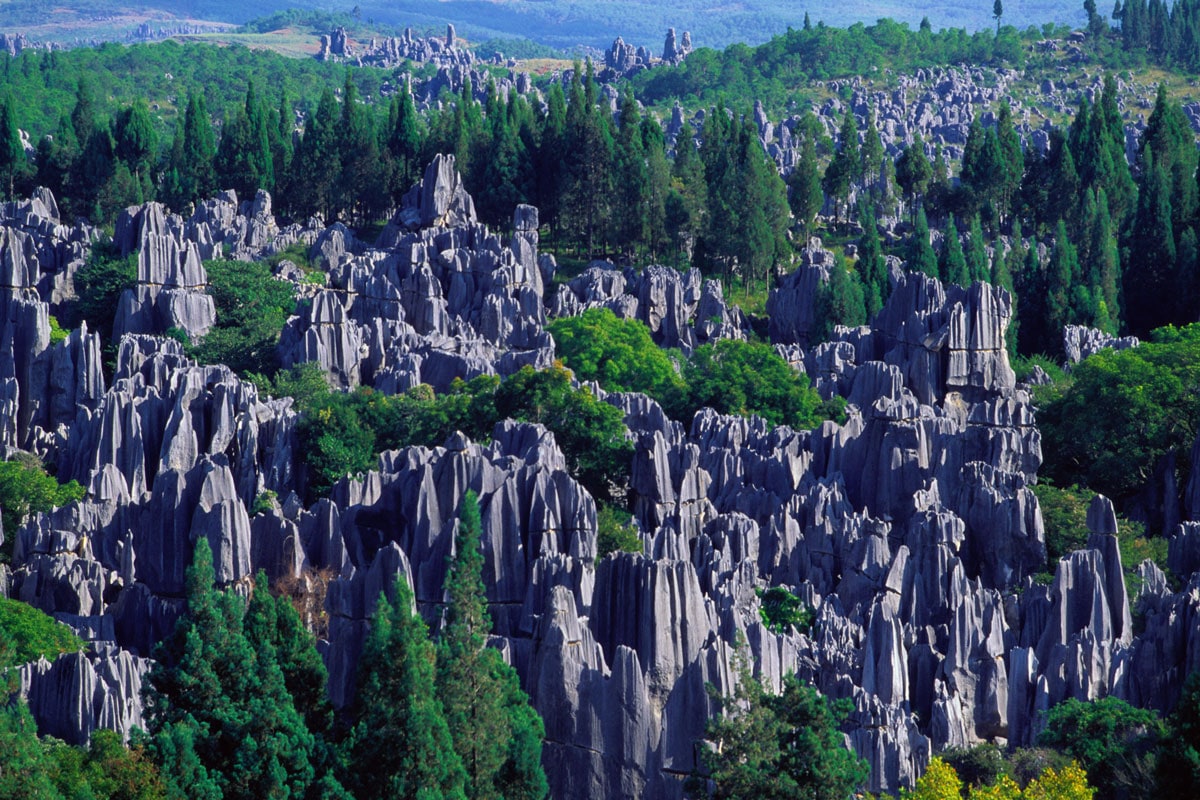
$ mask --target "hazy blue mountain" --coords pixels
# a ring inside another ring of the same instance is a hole
[[[760,43],[790,26],[800,27],[807,11],[813,21],[842,26],[889,17],[916,27],[923,15],[936,27],[963,27],[973,30],[994,25],[991,1],[981,0],[967,4],[944,1],[918,5],[900,0],[812,0],[741,0],[719,3],[708,0],[678,0],[669,4],[650,0],[377,0],[348,1],[336,7],[311,0],[271,0],[249,3],[226,0],[150,0],[138,10],[159,9],[179,17],[240,23],[283,9],[297,7],[349,12],[356,7],[362,19],[384,24],[426,28],[453,23],[461,34],[475,39],[515,35],[559,47],[582,45],[605,47],[618,35],[632,43],[659,50],[667,27],[691,31],[695,46],[723,47],[734,42]],[[1081,3],[1064,0],[1011,0],[1005,3],[1005,22],[1021,27],[1032,20],[1080,25],[1085,21]],[[34,0],[0,0],[0,30],[10,30],[48,16],[53,9],[83,10],[99,6],[95,0],[67,0],[48,8]]]

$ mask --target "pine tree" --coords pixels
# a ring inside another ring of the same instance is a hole
[[[909,199],[915,212],[916,206],[928,191],[933,174],[933,168],[926,155],[924,144],[918,133],[911,144],[905,148],[896,162],[896,181]]]
[[[890,289],[886,264],[878,234],[876,220],[868,202],[860,203],[859,217],[864,231],[859,243],[857,269],[864,291],[864,300],[866,320],[873,319],[882,307],[888,296]]]
[[[361,656],[353,727],[346,743],[347,782],[359,800],[418,798],[422,800],[464,799],[465,770],[455,750],[435,685],[435,653],[424,623],[413,611],[413,595],[402,575],[396,579],[393,604],[381,592]]]
[[[26,164],[25,152],[21,142],[11,102],[6,97],[0,104],[0,177],[7,185],[7,198],[12,199],[14,195],[14,185],[19,175],[24,171]]]
[[[930,231],[925,212],[923,207],[918,209],[912,238],[909,245],[909,251],[907,257],[907,266],[910,271],[922,273],[930,277],[939,277],[939,265],[937,256],[930,242]]]
[[[1129,239],[1128,256],[1123,259],[1122,275],[1124,291],[1126,321],[1132,334],[1144,336],[1154,328],[1170,322],[1173,309],[1163,303],[1177,287],[1174,274],[1177,258],[1172,209],[1171,177],[1157,159],[1157,152],[1148,146],[1142,155],[1145,172]]]
[[[193,561],[186,574],[187,609],[170,639],[165,642],[150,676],[151,696],[150,733],[165,776],[183,796],[200,796],[216,789],[220,798],[302,797],[314,782],[313,754],[315,742],[291,700],[273,647],[267,642],[254,646],[244,632],[245,602],[232,591],[218,591],[214,586],[213,554],[206,538],[198,540]],[[198,788],[180,782],[195,780]]]
[[[990,280],[991,271],[979,213],[971,218],[968,234],[968,246],[966,254],[967,272],[970,282]]]
[[[401,197],[419,178],[419,156],[421,149],[421,140],[418,117],[409,84],[406,82],[395,103],[396,109],[395,118],[388,141],[388,150],[397,168],[392,187],[392,197],[397,203]]]
[[[211,196],[217,189],[216,178],[213,164],[216,153],[216,147],[211,123],[202,93],[190,92],[183,124],[183,165],[184,183],[188,201],[193,201]]]
[[[788,179],[790,208],[806,241],[812,234],[816,218],[824,203],[824,194],[822,190],[815,145],[811,137],[805,137],[801,150],[800,159]]]
[[[316,112],[308,117],[303,135],[292,159],[289,171],[289,190],[286,199],[293,215],[301,217],[319,213],[328,214],[332,207],[335,185],[340,175],[340,161],[337,136],[339,112],[337,102],[331,89],[326,87],[320,99]]]
[[[438,641],[437,687],[454,747],[466,771],[466,793],[470,798],[500,798],[502,776],[511,786],[526,785],[533,790],[521,796],[544,796],[547,784],[538,764],[533,775],[520,774],[530,766],[510,763],[515,734],[510,703],[528,706],[518,688],[515,699],[510,685],[516,676],[497,650],[485,646],[491,623],[487,610],[482,577],[483,561],[480,512],[476,493],[468,491],[461,506],[455,554],[446,582],[447,607],[444,629]],[[534,733],[540,743],[540,735],[536,728],[519,732],[524,736]],[[529,748],[529,743],[519,743],[519,747]]]
[[[116,125],[116,154],[129,168],[140,182],[143,177],[147,178],[145,186],[150,187],[149,175],[153,160],[157,156],[158,138],[146,101],[139,97],[131,106],[125,109],[118,115]]]
[[[956,284],[965,288],[971,283],[966,261],[953,215],[951,215],[946,226],[944,246],[941,258],[939,262],[939,274],[943,282]]]

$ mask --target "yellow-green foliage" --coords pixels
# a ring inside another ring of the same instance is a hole
[[[50,341],[52,345],[60,343],[68,337],[69,333],[61,327],[56,317],[52,315],[49,316],[50,334]]]
[[[84,644],[70,629],[34,607],[15,600],[0,598],[0,671],[44,657],[52,661],[60,654],[80,650]]]
[[[954,769],[939,758],[934,758],[925,772],[917,782],[912,790],[903,792],[901,796],[905,800],[961,800],[962,783]]]
[[[1086,772],[1073,761],[1061,769],[1047,767],[1023,789],[1010,776],[1001,774],[990,786],[973,786],[965,796],[969,800],[1092,800],[1096,790],[1088,785]],[[913,789],[901,793],[902,800],[960,800],[964,797],[962,783],[954,768],[939,758],[935,758]]]

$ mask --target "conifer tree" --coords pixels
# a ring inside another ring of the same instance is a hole
[[[835,200],[835,216],[840,222],[842,205],[846,203],[851,186],[861,178],[861,160],[859,152],[858,132],[856,120],[851,110],[846,109],[839,132],[838,149],[826,170],[822,186],[825,193]]]
[[[924,208],[920,207],[917,212],[913,235],[909,245],[909,251],[907,257],[907,266],[910,271],[922,273],[930,277],[939,277],[940,272],[938,259],[930,241],[930,232]]]
[[[295,130],[294,111],[285,91],[280,96],[280,104],[272,120],[274,129],[270,136],[273,173],[275,180],[274,189],[277,193],[286,192],[289,169],[294,152],[294,142]]]
[[[945,238],[942,255],[939,264],[939,273],[943,282],[956,284],[965,288],[970,285],[970,278],[965,257],[953,215],[950,215],[945,231]]]
[[[875,121],[874,108],[869,106],[863,133],[863,139],[860,149],[860,161],[859,172],[863,185],[873,196],[880,197],[880,190],[881,168],[884,157],[884,150]]]
[[[318,213],[328,214],[332,207],[335,185],[340,175],[341,161],[338,145],[337,130],[339,115],[338,104],[331,89],[326,87],[320,99],[315,114],[310,114],[306,122],[304,132],[290,164],[289,175],[289,191],[286,198],[294,216],[306,216]]]
[[[188,102],[183,123],[183,161],[182,168],[187,201],[193,201],[211,196],[217,189],[213,165],[216,149],[212,126],[203,94],[198,92],[189,92]]]
[[[1082,285],[1079,279],[1080,268],[1076,249],[1069,239],[1064,221],[1059,220],[1055,234],[1055,241],[1047,272],[1047,292],[1046,329],[1048,335],[1058,337],[1065,325],[1088,320],[1086,313],[1081,313],[1073,293],[1074,287]]]
[[[991,272],[979,213],[971,218],[968,234],[968,247],[966,252],[967,272],[970,282],[990,280]]]
[[[529,705],[518,687],[513,693],[515,674],[497,650],[485,646],[492,622],[487,611],[482,574],[483,563],[480,511],[476,494],[468,490],[461,506],[455,554],[446,582],[447,605],[444,629],[438,641],[438,692],[455,749],[466,771],[466,793],[470,798],[541,797],[546,793],[545,777],[536,761],[531,774],[522,774],[531,768],[527,759],[513,760],[513,755],[541,748],[540,720],[519,730],[514,727],[514,713]],[[515,794],[501,791],[504,783]],[[526,737],[522,742],[513,741],[516,736]]]
[[[381,593],[361,655],[354,725],[347,741],[347,782],[358,800],[383,800],[393,798],[419,798],[423,800],[465,800],[465,771],[454,745],[435,686],[435,653],[424,623],[413,611],[413,595],[403,576],[397,576],[392,603]]]
[[[11,200],[14,195],[14,185],[19,174],[24,171],[26,163],[25,152],[21,142],[12,105],[9,99],[5,98],[0,104],[0,177],[6,185],[6,197]]]
[[[815,315],[818,322],[816,336],[819,341],[826,341],[831,338],[836,326],[854,327],[865,324],[867,317],[863,285],[856,271],[848,267],[845,258],[838,253],[831,268],[828,283],[822,286],[818,294]]]
[[[897,160],[896,165],[896,181],[912,205],[912,209],[915,213],[916,206],[927,192],[933,175],[933,169],[925,153],[924,143],[918,133],[911,144],[906,147]]]
[[[1124,290],[1126,321],[1131,333],[1144,337],[1152,329],[1171,321],[1170,317],[1172,310],[1164,302],[1176,289],[1175,270],[1177,258],[1172,208],[1171,178],[1165,167],[1158,162],[1157,151],[1148,146],[1142,155],[1144,174],[1128,244],[1130,256],[1125,258],[1122,275]]]
[[[421,141],[418,118],[409,83],[405,82],[404,86],[395,102],[396,114],[388,141],[388,149],[396,168],[396,172],[392,187],[392,200],[398,202],[402,196],[418,179],[420,166],[418,162],[421,150]]]
[[[147,190],[153,188],[149,176],[158,145],[158,137],[146,101],[139,97],[132,105],[118,114],[116,122],[116,156],[126,164],[143,187],[143,193],[148,194]]]
[[[622,250],[632,254],[645,237],[644,222],[644,210],[650,191],[640,125],[640,114],[630,89],[626,88],[621,101],[618,129],[614,144],[615,191],[617,195],[613,215],[613,232],[615,241]]]
[[[886,264],[878,234],[876,220],[869,203],[864,201],[860,204],[859,217],[864,230],[859,242],[857,268],[864,292],[865,318],[869,321],[879,312],[887,298],[890,290]]]
[[[822,190],[815,145],[811,136],[806,136],[802,145],[800,158],[789,178],[789,203],[797,224],[806,240],[812,235],[814,223],[824,203],[824,194]]]
[[[641,129],[642,149],[645,154],[647,190],[644,200],[644,223],[643,234],[652,255],[657,255],[661,250],[666,237],[666,198],[670,189],[671,169],[666,157],[666,147],[662,128],[654,118],[646,114],[641,120]]]
[[[209,796],[226,798],[303,797],[316,778],[311,759],[315,742],[289,696],[273,645],[261,643],[257,650],[244,632],[245,602],[233,592],[215,589],[212,553],[206,538],[197,541],[193,562],[186,572],[186,613],[181,617],[171,638],[164,642],[150,676],[150,732],[165,777],[182,796]]]

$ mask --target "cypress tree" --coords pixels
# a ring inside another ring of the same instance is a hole
[[[242,200],[252,196],[258,187],[258,177],[251,162],[253,147],[250,122],[244,110],[239,107],[227,111],[222,129],[222,137],[218,146],[215,164],[218,185],[226,189],[233,189]]]
[[[1151,330],[1170,321],[1171,309],[1164,304],[1164,298],[1170,297],[1177,285],[1174,275],[1177,258],[1172,212],[1171,179],[1165,168],[1159,164],[1156,151],[1148,146],[1143,155],[1145,174],[1129,239],[1128,255],[1123,259],[1122,277],[1124,289],[1126,321],[1132,334],[1144,336]]]
[[[799,161],[789,177],[789,201],[791,210],[806,241],[812,235],[814,223],[824,203],[824,194],[822,190],[815,145],[811,136],[805,136]]]
[[[1002,220],[1012,212],[1014,200],[1018,192],[1022,181],[1024,169],[1024,157],[1020,137],[1015,128],[1009,103],[1005,99],[1000,106],[997,120],[996,137],[1002,168],[1002,185],[998,210]]]
[[[14,185],[18,175],[24,170],[26,161],[25,152],[21,142],[14,114],[10,100],[6,97],[0,104],[0,174],[7,185],[7,199],[13,199]]]
[[[1065,223],[1059,219],[1055,235],[1055,245],[1052,251],[1047,276],[1046,334],[1057,341],[1065,325],[1089,320],[1086,309],[1079,308],[1081,298],[1073,292],[1076,286],[1081,286],[1077,251],[1069,239]]]
[[[864,230],[859,242],[857,268],[860,279],[863,285],[866,319],[870,320],[879,312],[887,298],[890,288],[885,260],[878,234],[876,220],[869,203],[864,202],[860,204],[859,217]]]
[[[907,258],[907,266],[910,271],[922,273],[930,277],[940,277],[938,258],[930,242],[930,231],[925,212],[923,207],[918,209],[912,238],[909,245],[909,250]]]
[[[966,254],[967,272],[970,282],[990,280],[991,272],[979,213],[971,218],[968,234],[968,246]]]
[[[410,85],[406,82],[396,102],[396,115],[388,142],[388,149],[397,167],[396,179],[392,188],[392,199],[398,202],[400,198],[418,179],[420,166],[418,162],[421,146],[421,141],[418,116],[415,107]]]
[[[670,188],[671,170],[666,157],[666,149],[663,131],[657,120],[646,114],[641,120],[640,130],[644,155],[645,153],[647,190],[643,212],[644,220],[643,234],[653,256],[659,253],[666,238],[666,198]]]
[[[165,642],[150,676],[151,696],[150,732],[165,776],[183,796],[212,796],[225,798],[302,797],[314,782],[313,754],[314,740],[289,696],[273,645],[266,641],[254,646],[244,632],[245,602],[232,591],[218,591],[214,586],[213,554],[205,537],[198,540],[193,561],[186,574],[187,609],[171,638]]]
[[[278,110],[273,119],[274,131],[270,138],[273,173],[275,180],[274,189],[277,193],[286,192],[289,167],[294,153],[294,142],[295,130],[294,111],[286,93],[282,91]]]
[[[785,186],[774,163],[764,151],[753,123],[749,120],[744,120],[737,141],[739,152],[737,156],[734,211],[736,223],[734,252],[743,272],[743,281],[748,293],[751,282],[755,280],[766,281],[778,254],[784,253],[787,247],[786,232],[790,219]]]
[[[913,210],[927,192],[933,175],[933,168],[926,155],[923,141],[918,133],[911,144],[905,148],[896,162],[896,181],[913,205]]]
[[[645,238],[644,221],[644,207],[649,195],[648,177],[640,126],[640,115],[630,89],[626,88],[622,96],[617,133],[614,144],[615,189],[617,196],[612,218],[614,239],[622,250],[632,254]]]
[[[970,277],[953,215],[950,215],[945,231],[945,238],[942,256],[939,263],[939,273],[942,281],[946,283],[953,283],[963,287],[970,286]]]
[[[289,191],[286,198],[295,216],[306,216],[318,213],[326,214],[331,210],[335,184],[340,174],[340,161],[337,137],[337,127],[339,116],[338,106],[332,90],[326,87],[320,99],[316,112],[308,117],[303,135],[292,159],[289,174]]]
[[[828,283],[822,286],[818,294],[816,306],[816,317],[818,324],[816,335],[818,341],[827,341],[832,337],[835,327],[839,325],[851,327],[862,325],[867,321],[863,285],[856,271],[848,267],[844,258],[838,253],[831,268]]]
[[[524,730],[514,731],[511,704],[529,706],[518,688],[512,693],[515,674],[496,650],[485,646],[491,623],[487,610],[482,577],[483,560],[480,512],[476,494],[468,490],[461,506],[455,554],[446,582],[447,605],[444,630],[438,640],[438,692],[455,749],[466,771],[466,790],[468,797],[485,799],[503,797],[500,782],[529,788],[520,796],[539,797],[545,794],[547,783],[538,763],[534,765],[534,774],[522,775],[531,765],[510,762],[514,746],[523,754],[533,743],[512,741],[515,735],[536,736],[536,746],[540,746],[541,732],[528,719]]]
[[[347,781],[358,800],[381,800],[393,798],[419,798],[423,800],[464,800],[465,771],[454,745],[435,686],[435,653],[424,623],[413,611],[413,595],[402,575],[394,583],[394,605],[381,592],[364,646],[360,662],[355,722],[347,741]]]
[[[152,186],[148,179],[150,170],[158,148],[158,138],[146,101],[139,97],[129,108],[123,110],[117,117],[116,132],[116,154],[129,168],[140,181],[143,177],[147,177],[146,186]]]
[[[860,151],[860,163],[859,172],[863,184],[875,197],[880,195],[881,168],[884,157],[884,150],[876,125],[873,107],[869,106]]]
[[[187,106],[183,123],[183,162],[181,167],[187,203],[211,196],[217,189],[214,163],[216,148],[212,126],[207,110],[203,94],[194,91],[189,93]]]

